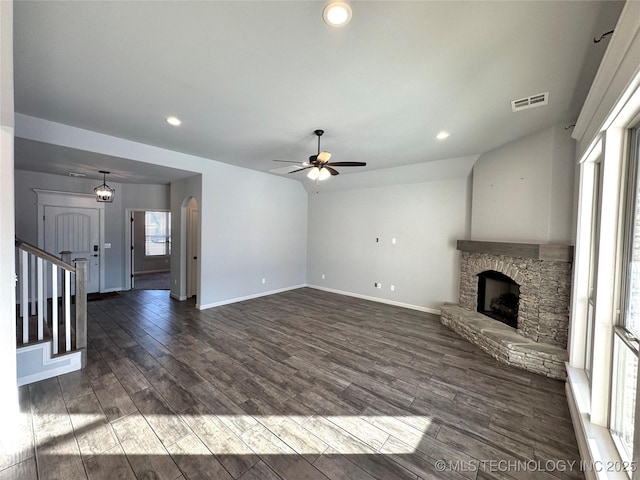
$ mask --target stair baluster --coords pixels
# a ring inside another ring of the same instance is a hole
[[[16,311],[18,326],[17,332],[21,332],[21,336],[17,338],[18,354],[18,384],[25,384],[85,367],[86,363],[87,304],[86,283],[88,259],[76,259],[72,262],[69,254],[61,259],[23,241],[16,239],[18,281],[16,287],[20,304]],[[42,366],[42,372],[34,373],[33,360],[38,356],[30,352],[35,348],[43,344],[46,351],[50,352],[51,360],[45,360]],[[24,379],[20,379],[21,361],[25,363],[24,371],[29,372]],[[72,316],[72,292],[74,297],[75,308]],[[78,355],[74,359],[63,357],[70,354]],[[69,366],[57,366],[66,362]]]

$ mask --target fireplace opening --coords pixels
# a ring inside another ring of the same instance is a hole
[[[518,312],[520,291],[520,286],[508,276],[493,270],[489,270],[478,274],[478,292],[477,311],[506,324],[517,329]]]

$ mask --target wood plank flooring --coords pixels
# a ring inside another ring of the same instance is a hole
[[[566,466],[579,458],[562,383],[504,366],[441,325],[438,316],[305,288],[203,311],[195,310],[193,303],[172,301],[166,291],[133,291],[88,305],[88,368],[21,388],[21,430],[12,454],[1,457],[0,479],[216,479],[220,480],[409,479],[584,479],[582,473]]]

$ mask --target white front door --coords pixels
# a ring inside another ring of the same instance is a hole
[[[91,208],[63,207],[44,205],[44,250],[59,257],[62,251],[71,251],[71,260],[78,258],[88,258],[87,285],[87,293],[100,292],[100,257],[99,224],[99,209]]]

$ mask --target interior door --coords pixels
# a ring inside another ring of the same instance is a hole
[[[189,208],[188,211],[188,228],[187,251],[187,297],[192,297],[197,294],[198,286],[198,268],[197,268],[199,245],[198,217],[199,213],[197,209]]]
[[[99,209],[70,207],[44,206],[44,250],[57,256],[63,251],[70,251],[72,261],[78,258],[88,258],[87,287],[87,293],[99,292],[100,284],[99,213]]]

